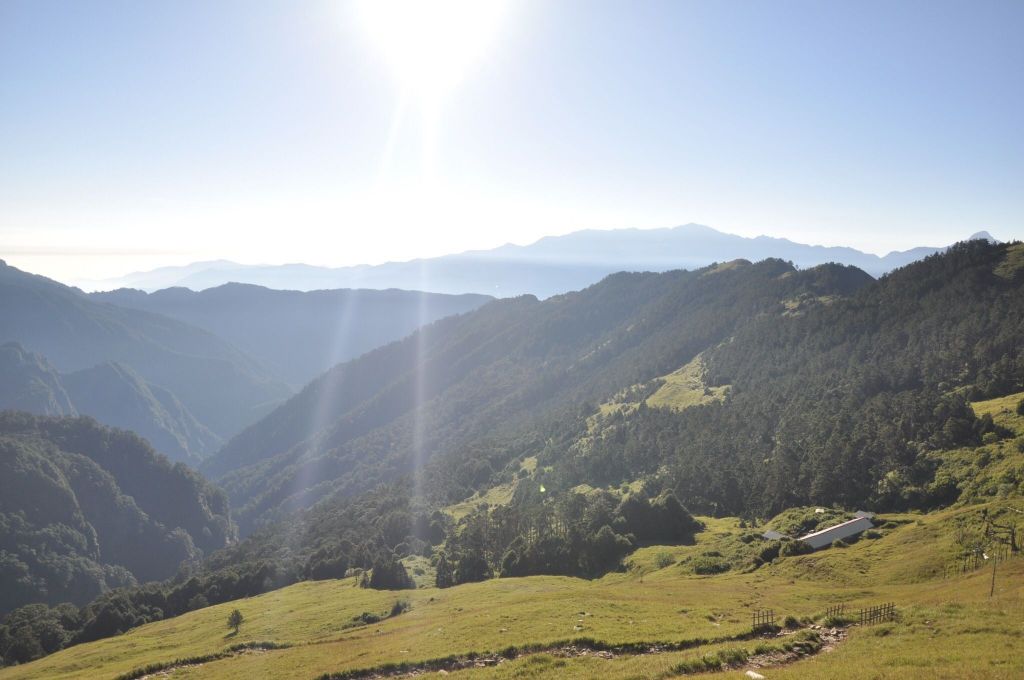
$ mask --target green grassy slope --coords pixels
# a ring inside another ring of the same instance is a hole
[[[972,407],[978,416],[991,416],[996,424],[1004,429],[1004,436],[991,438],[981,447],[938,452],[932,455],[939,465],[936,475],[936,484],[948,483],[958,488],[961,502],[981,502],[997,498],[1024,496],[1024,416],[1018,415],[1016,411],[1018,405],[1024,397],[1024,391],[999,398],[973,403]]]
[[[402,593],[359,589],[352,579],[303,583],[262,596],[207,608],[173,619],[140,627],[122,636],[74,647],[27,665],[0,670],[0,678],[112,678],[150,663],[215,653],[241,642],[268,641],[293,646],[283,649],[243,653],[175,670],[169,678],[314,678],[321,674],[477,652],[496,652],[510,646],[543,646],[584,636],[608,644],[702,640],[706,643],[685,651],[636,656],[557,658],[549,654],[530,654],[492,668],[456,672],[459,677],[651,677],[670,676],[677,665],[720,650],[753,649],[757,641],[730,639],[747,632],[753,608],[773,608],[778,616],[819,617],[827,606],[844,602],[849,609],[893,600],[901,613],[896,623],[851,629],[850,639],[831,652],[765,673],[772,678],[854,677],[859,678],[960,677],[1011,678],[1024,674],[1024,558],[1000,564],[995,597],[988,599],[991,572],[986,569],[946,580],[942,571],[955,549],[957,519],[976,517],[980,511],[1024,512],[1020,499],[920,515],[889,516],[892,524],[880,538],[804,556],[785,558],[751,572],[738,568],[717,576],[695,576],[685,560],[691,554],[723,546],[749,531],[730,519],[710,520],[697,545],[680,548],[646,548],[633,555],[628,570],[593,581],[559,577],[500,579],[443,590],[427,588]],[[410,611],[369,625],[355,621],[364,611],[384,617],[398,598],[410,601]],[[237,638],[226,626],[227,614],[237,606],[246,617]],[[657,555],[672,550],[674,564],[657,569]],[[742,671],[723,672],[722,677],[742,677]]]
[[[663,378],[664,383],[656,392],[647,399],[648,405],[656,407],[664,407],[682,410],[689,407],[723,400],[728,390],[726,386],[717,386],[711,387],[706,385],[703,378],[704,363],[699,355],[686,365]]]

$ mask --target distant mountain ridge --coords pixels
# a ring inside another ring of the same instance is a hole
[[[170,391],[201,423],[219,437],[226,438],[241,430],[292,393],[286,384],[270,375],[262,365],[223,339],[207,331],[168,317],[91,300],[79,290],[12,267],[0,261],[0,343],[15,341],[28,350],[39,353],[62,374],[86,370],[111,362],[129,367],[148,383]]]
[[[491,300],[489,296],[468,294],[455,296],[402,290],[320,290],[314,291],[274,290],[255,285],[232,283],[196,292],[183,288],[169,288],[151,293],[130,289],[90,294],[90,299],[167,316],[209,331],[239,347],[297,390],[330,367],[410,334],[420,326],[454,314],[469,312]]]
[[[743,258],[754,262],[775,257],[804,268],[832,262],[855,266],[876,277],[940,251],[944,247],[921,247],[879,256],[851,248],[807,245],[782,238],[763,236],[751,238],[724,233],[703,225],[689,224],[677,227],[661,229],[582,230],[561,236],[546,237],[526,246],[508,244],[497,248],[402,262],[334,268],[297,264],[275,265],[245,265],[223,260],[195,263],[179,267],[167,267],[102,281],[82,282],[87,288],[102,290],[127,287],[150,291],[175,286],[199,291],[231,282],[248,283],[280,289],[305,290],[340,288],[396,288],[441,293],[477,293],[506,297],[529,293],[542,298],[584,288],[617,271],[662,271],[700,268],[709,264]],[[970,237],[994,241],[986,231]]]
[[[91,368],[62,375],[43,356],[25,349],[15,341],[0,345],[0,410],[17,410],[43,416],[91,416],[106,425],[133,431],[147,440],[160,452],[172,460],[198,465],[202,458],[217,449],[223,441],[199,422],[173,394],[158,386],[150,384],[129,367],[115,362],[106,362]]]

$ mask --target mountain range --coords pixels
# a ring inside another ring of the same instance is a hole
[[[381,345],[403,338],[424,323],[475,309],[492,298],[478,295],[453,296],[394,290],[277,291],[250,285],[230,284],[198,293],[179,288],[148,294],[134,289],[89,295],[41,276],[24,272],[0,263],[0,406],[43,415],[91,415],[105,424],[137,431],[167,456],[194,464],[323,371]]]
[[[849,295],[874,280],[852,266],[828,265],[801,271],[777,259],[754,264],[741,260],[712,268],[662,273],[619,273],[585,289],[541,301],[531,295],[495,301],[469,314],[437,321],[408,338],[333,369],[229,442],[200,468],[227,489],[244,530],[255,518],[279,516],[288,509],[305,506],[333,493],[352,494],[423,467],[441,451],[453,460],[469,450],[501,448],[500,439],[544,431],[538,422],[556,415],[563,419],[588,399],[609,398],[621,389],[666,375],[728,338],[760,315],[780,309],[784,300]],[[461,471],[450,478],[456,496],[473,488]],[[489,478],[489,473],[469,473],[469,479]]]
[[[173,286],[201,290],[230,282],[249,283],[280,289],[307,290],[338,288],[404,289],[453,294],[476,293],[503,297],[530,294],[543,298],[588,286],[617,271],[662,271],[697,268],[738,258],[756,261],[776,257],[803,269],[830,262],[853,265],[876,277],[945,249],[940,247],[921,247],[880,256],[845,247],[814,246],[766,236],[751,238],[728,234],[696,223],[673,228],[651,229],[586,230],[545,238],[526,246],[508,244],[497,248],[402,262],[333,268],[297,264],[275,265],[246,265],[224,260],[202,262],[141,272],[113,279],[80,282],[89,290],[107,290],[125,287],[152,291]],[[969,238],[993,240],[987,232],[979,232]]]
[[[318,290],[314,291],[274,290],[254,285],[231,283],[197,292],[178,287],[147,293],[139,290],[125,289],[90,294],[90,299],[167,316],[211,332],[238,347],[297,390],[329,368],[387,343],[407,336],[420,326],[446,316],[468,312],[492,299],[482,295],[443,295],[402,290]]]
[[[92,300],[77,289],[16,269],[0,261],[0,343],[12,341],[42,356],[61,373],[73,373],[113,362],[129,367],[148,383],[170,391],[202,424],[219,437],[228,438],[291,395],[291,389],[252,358],[215,334],[169,317]]]
[[[61,375],[42,355],[27,350],[14,341],[0,345],[0,410],[17,410],[40,415],[88,415],[103,423],[139,434],[169,458],[196,466],[202,458],[214,452],[222,443],[222,439],[201,424],[171,392],[146,381],[130,367],[116,362],[106,362],[93,367]]]
[[[831,497],[858,504],[874,499],[880,476],[892,471],[926,480],[929,468],[911,439],[937,437],[929,447],[966,438],[960,407],[947,394],[955,385],[980,385],[982,393],[997,392],[1017,380],[1020,364],[1006,361],[1024,315],[1018,259],[1021,249],[975,240],[876,280],[857,268],[833,264],[800,270],[782,260],[736,261],[692,271],[615,274],[584,290],[543,300],[528,295],[492,302],[470,313],[429,324],[410,337],[336,367],[234,438],[200,468],[226,488],[243,531],[330,498],[355,495],[402,476],[419,476],[441,500],[456,501],[497,480],[523,455],[537,455],[570,483],[619,484],[664,468],[685,501],[705,511],[753,512],[784,507],[786,501],[823,503]],[[807,486],[798,499],[785,480],[793,474],[804,474]],[[896,409],[908,419],[900,435],[886,424]],[[829,453],[850,446],[850,460],[842,465]],[[853,424],[875,423],[871,433],[848,430]],[[637,410],[640,403],[663,407]]]

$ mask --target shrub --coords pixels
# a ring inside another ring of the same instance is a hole
[[[729,667],[737,667],[746,662],[749,657],[748,652],[742,648],[720,650],[714,654],[703,656],[699,658],[682,662],[672,668],[672,673],[679,675],[685,675],[710,672],[717,672]]]
[[[370,578],[366,580],[366,586],[373,589],[384,590],[413,589],[415,585],[402,563],[390,555],[379,559],[374,562]]]
[[[238,609],[234,609],[229,616],[227,622],[229,627],[233,628],[235,633],[237,634],[241,625],[244,621],[244,617]]]
[[[192,611],[208,607],[209,603],[206,597],[200,593],[191,598],[188,602],[187,606],[190,611]]]
[[[693,570],[695,574],[702,575],[711,575],[725,572],[729,570],[731,565],[726,561],[720,557],[705,554],[695,559],[693,563]]]
[[[655,563],[658,569],[662,569],[670,566],[674,564],[675,560],[671,554],[666,552],[660,552],[655,559]]]
[[[771,541],[762,547],[760,551],[756,556],[756,560],[758,560],[762,563],[770,562],[779,556],[783,544],[779,541]]]
[[[454,568],[448,559],[446,553],[442,551],[439,554],[436,564],[436,577],[435,582],[437,588],[447,588],[455,585]]]
[[[835,615],[826,617],[822,621],[822,625],[826,627],[839,627],[848,625],[854,622],[855,620],[851,615]]]
[[[455,567],[455,583],[458,584],[482,581],[491,578],[491,571],[483,552],[478,550],[468,550],[460,555]]]
[[[790,629],[795,629],[799,628],[801,624],[797,618],[791,615],[785,617],[783,624],[785,628]]]
[[[803,541],[788,539],[782,541],[780,552],[780,556],[787,557],[808,554],[813,552],[814,550],[811,546]]]
[[[1018,415],[1024,415],[1024,398],[1023,398],[1018,402],[1017,406],[1016,411]]]
[[[624,556],[633,548],[630,540],[616,532],[607,524],[590,536],[584,549],[584,553],[581,557],[588,571],[592,573],[597,574],[619,563]]]
[[[502,559],[500,567],[500,575],[504,577],[515,576],[521,575],[520,564],[519,558],[517,552],[510,548],[505,554]],[[445,587],[440,585],[440,580],[438,587]]]

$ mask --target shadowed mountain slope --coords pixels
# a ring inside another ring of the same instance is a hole
[[[336,493],[352,494],[421,468],[438,453],[465,457],[466,449],[505,437],[534,438],[532,422],[563,412],[575,413],[590,399],[609,397],[622,389],[672,372],[702,351],[725,340],[757,315],[783,311],[783,301],[800,296],[847,295],[870,283],[872,278],[856,269],[830,265],[802,272],[776,259],[755,264],[740,261],[713,268],[657,274],[616,274],[585,290],[540,301],[530,296],[493,302],[472,313],[435,322],[410,337],[331,370],[263,420],[242,432],[202,466],[205,473],[220,478],[238,506],[243,525]]]
[[[293,386],[300,387],[327,369],[387,343],[404,337],[420,326],[446,316],[472,311],[492,298],[480,295],[443,295],[401,290],[319,290],[308,292],[269,289],[258,286],[232,283],[198,292],[182,288],[171,288],[148,294],[138,290],[125,289],[89,295],[91,299],[161,314],[207,330],[237,346]]]
[[[130,367],[148,382],[170,391],[203,424],[219,436],[228,437],[257,419],[290,393],[286,385],[270,376],[258,363],[225,341],[206,331],[167,317],[90,300],[78,290],[0,263],[0,342],[16,341],[29,350],[41,353],[63,374],[90,368],[106,362],[118,362]]]
[[[0,613],[33,602],[84,604],[111,587],[171,577],[182,561],[198,559],[203,553],[223,547],[235,537],[224,495],[182,464],[173,465],[133,433],[106,428],[87,418],[45,417],[7,411],[0,413]]]
[[[148,383],[129,367],[116,363],[107,363],[61,376],[43,356],[24,349],[18,343],[10,342],[0,346],[0,410],[19,410],[40,415],[88,415],[107,425],[133,431],[149,441],[156,449],[171,459],[197,465],[201,458],[219,448],[222,440],[195,419],[173,394],[162,388]]]

